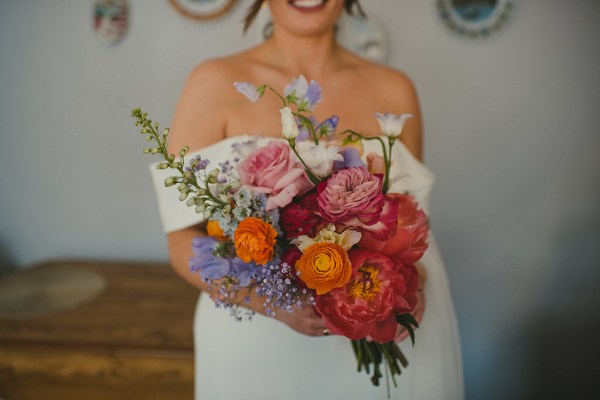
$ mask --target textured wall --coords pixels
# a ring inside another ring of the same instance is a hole
[[[433,0],[367,0],[364,6],[384,22],[391,44],[390,64],[411,74],[420,92],[426,127],[426,160],[439,179],[432,198],[432,223],[446,260],[461,326],[468,399],[565,398],[591,390],[592,358],[599,356],[597,337],[600,332],[598,286],[600,279],[600,166],[598,129],[600,102],[600,60],[598,50],[600,7],[599,1],[521,0],[511,22],[499,33],[484,40],[470,40],[451,34],[439,20]],[[118,46],[106,46],[95,37],[90,26],[91,1],[0,1],[0,266],[5,269],[59,256],[104,259],[167,259],[146,164],[149,158],[140,154],[143,142],[130,122],[129,109],[140,105],[167,126],[185,77],[196,62],[244,48],[256,41],[256,35],[240,36],[245,0],[222,20],[200,23],[184,19],[173,11],[166,0],[132,0],[130,32]]]

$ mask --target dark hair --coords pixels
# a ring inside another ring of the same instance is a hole
[[[259,12],[265,0],[255,0],[248,10],[247,14],[244,20],[244,32],[246,32],[255,19]],[[359,3],[359,0],[344,0],[344,7],[347,13],[354,16],[354,8],[356,8],[357,14],[363,17],[366,17],[366,15]]]

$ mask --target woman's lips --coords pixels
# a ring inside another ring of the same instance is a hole
[[[313,12],[321,10],[324,6],[327,0],[292,0],[288,1],[288,5],[289,4],[299,11],[304,12]]]

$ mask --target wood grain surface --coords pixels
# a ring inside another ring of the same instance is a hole
[[[96,298],[74,310],[27,318],[0,318],[0,398],[7,400],[54,399],[193,399],[193,348],[192,323],[198,292],[179,278],[167,264],[149,263],[79,261],[77,260],[44,262],[34,268],[73,268],[89,270],[102,275],[107,281],[106,289]]]

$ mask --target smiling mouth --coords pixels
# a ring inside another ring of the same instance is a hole
[[[302,11],[310,11],[319,9],[323,7],[328,0],[289,0],[288,3],[289,4],[298,9]]]

